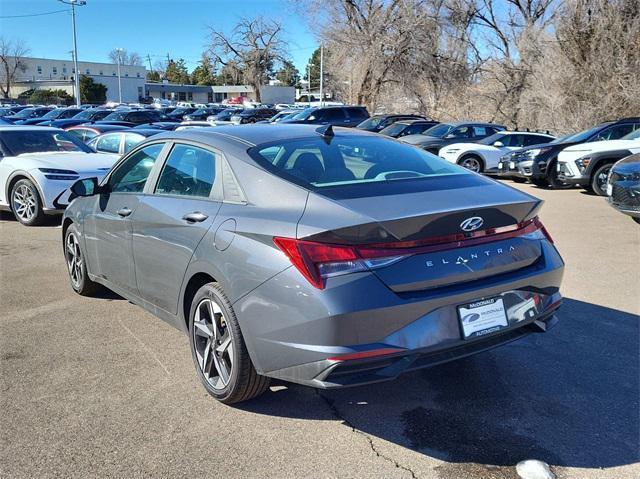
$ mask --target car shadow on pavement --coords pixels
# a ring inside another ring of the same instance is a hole
[[[293,385],[275,387],[265,395],[240,407],[256,413],[315,420],[340,419],[348,426],[367,435],[373,440],[378,437],[435,458],[451,462],[508,466],[525,459],[538,459],[555,466],[601,468],[632,464],[639,460],[639,319],[637,315],[566,298],[559,314],[561,321],[555,328],[545,334],[535,334],[500,348],[458,361],[401,376],[396,381],[348,389],[320,391]]]

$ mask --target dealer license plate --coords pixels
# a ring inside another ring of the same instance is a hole
[[[502,298],[490,298],[459,306],[458,313],[464,339],[469,339],[494,333],[508,326],[507,318]]]

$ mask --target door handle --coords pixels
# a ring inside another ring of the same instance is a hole
[[[201,212],[196,211],[191,213],[186,214],[181,218],[184,220],[190,223],[202,222],[206,220],[209,216]]]
[[[126,217],[130,215],[132,212],[132,210],[127,207],[123,207],[117,211],[117,214],[122,217]]]

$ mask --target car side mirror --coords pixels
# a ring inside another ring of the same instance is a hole
[[[90,177],[77,180],[70,188],[73,198],[78,197],[85,197],[92,196],[99,193],[99,189],[98,181],[97,177]]]
[[[498,147],[502,147],[504,146],[503,142],[499,141],[495,141],[493,144],[493,146]]]
[[[316,120],[316,116],[312,115],[310,115],[307,119],[307,121],[312,121]]]
[[[452,139],[457,137],[452,133],[445,135],[445,139]]]

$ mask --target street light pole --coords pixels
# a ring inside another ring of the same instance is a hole
[[[124,50],[121,48],[117,48],[116,50],[118,54],[117,67],[118,85],[119,103],[122,103],[122,99],[121,80],[121,73],[120,69],[121,59],[121,52]]]
[[[86,5],[86,0],[58,0],[62,3],[66,4],[71,5],[72,17],[73,36],[74,52],[73,59],[74,57],[74,67],[75,73],[74,78],[75,88],[76,106],[80,107],[81,103],[81,99],[79,81],[78,59],[77,46],[76,23],[75,10],[76,5],[78,6],[82,6]]]

